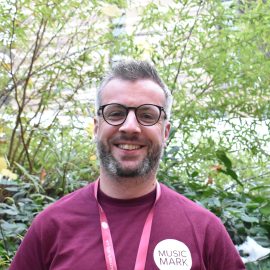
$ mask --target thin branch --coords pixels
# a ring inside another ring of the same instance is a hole
[[[31,121],[35,118],[36,118],[39,112],[41,111],[38,122],[34,126],[31,130],[29,135],[28,136],[28,140],[27,138],[26,145],[27,149],[29,148],[33,135],[35,131],[40,125],[42,117],[44,113],[46,107],[45,106],[43,103],[44,99],[44,97],[42,96],[39,103],[38,107],[34,115],[27,121],[27,125],[29,126]],[[42,89],[47,89],[48,84],[50,83],[50,85],[49,90],[45,93],[49,95],[50,95],[51,91],[52,91],[52,87],[57,79],[60,72],[58,72],[58,73],[54,79],[49,81],[39,90],[42,91]],[[21,159],[24,152],[24,149],[22,149],[18,157],[17,162],[18,163],[19,163]],[[34,165],[34,158],[32,155],[32,161]],[[42,107],[43,105],[43,109]]]
[[[189,33],[185,44],[181,53],[181,56],[177,71],[173,84],[176,85],[180,72],[182,66],[183,58],[184,60],[185,53],[187,46],[192,34],[195,27],[199,18],[199,11],[200,13],[202,6],[203,8],[203,1],[200,1],[200,4],[198,8],[196,13],[196,17],[192,26],[189,31]]]
[[[240,182],[245,183],[251,182],[249,181],[257,178],[260,178],[270,175],[270,172],[268,172],[255,176],[245,179]],[[234,183],[232,184],[228,187],[224,190],[227,191],[235,187],[236,187],[237,183]]]
[[[196,95],[196,99],[197,98],[203,95],[210,87],[212,82],[213,82],[213,78],[212,77],[210,81],[209,79],[209,81],[203,88],[201,92]]]
[[[13,66],[12,47],[12,42],[15,31],[15,20],[16,16],[14,16],[14,18],[12,22],[12,32],[9,50],[10,56],[10,70],[14,87],[15,91],[15,97],[18,107],[18,112],[16,120],[15,126],[12,131],[9,147],[8,155],[7,156],[9,161],[11,160],[11,156],[12,154],[15,137],[16,131],[18,127],[19,123],[19,119],[20,109],[21,111],[20,105],[18,101],[18,91],[16,79],[15,75],[13,73]],[[16,14],[17,12],[17,0],[15,4],[16,8]],[[11,164],[12,166],[12,163]]]
[[[37,51],[41,43],[40,39],[43,37],[46,23],[44,24],[43,18],[40,23],[40,26],[37,33],[35,45],[27,76],[24,82],[22,98],[20,103],[18,89],[16,81],[14,79],[15,93],[15,99],[18,107],[18,111],[14,128],[13,129],[9,146],[8,157],[8,158],[12,167],[15,160],[16,151],[14,152],[13,153],[13,148],[15,137],[15,136],[18,126],[20,126],[21,136],[22,141],[27,157],[28,162],[31,170],[32,166],[30,158],[28,151],[29,150],[24,147],[26,147],[26,143],[24,139],[24,129],[23,124],[21,120],[21,116],[23,112],[25,106],[26,94],[27,87],[30,79],[34,63],[36,59],[36,57]],[[41,31],[42,27],[44,28],[43,31]],[[11,77],[14,78],[14,76]],[[41,36],[40,35],[41,32]]]

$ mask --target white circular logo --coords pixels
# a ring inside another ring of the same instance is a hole
[[[153,256],[154,256],[154,260],[157,266],[160,270],[190,270],[192,266],[192,260],[190,251],[188,247],[182,242],[177,240],[171,239],[167,239],[158,243],[155,248]]]

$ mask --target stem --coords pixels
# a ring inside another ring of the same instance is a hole
[[[22,97],[20,100],[18,90],[15,79],[14,81],[15,91],[15,97],[18,108],[18,112],[16,120],[15,126],[13,129],[11,137],[9,150],[8,154],[8,158],[10,161],[11,166],[13,166],[18,148],[17,148],[13,152],[13,147],[15,139],[15,135],[18,128],[19,126],[20,128],[20,137],[22,141],[23,145],[23,148],[29,165],[30,173],[32,170],[33,166],[30,157],[26,141],[25,140],[25,130],[21,117],[25,107],[27,94],[26,96],[27,89],[30,79],[32,76],[32,72],[37,53],[39,49],[45,32],[46,26],[46,22],[42,19],[40,23],[39,29],[38,29],[34,48],[33,52],[32,57],[28,71],[28,73],[24,82]]]
[[[198,20],[198,16],[201,9],[203,5],[203,1],[200,1],[200,4],[198,8],[196,13],[196,17],[192,26],[189,31],[188,38],[187,36],[186,42],[181,53],[181,56],[177,71],[177,73],[174,80],[174,85],[176,85],[180,72],[182,65],[182,64],[184,57],[187,46],[192,34],[194,29],[196,25]]]
[[[0,222],[0,230],[2,237],[5,250],[6,251],[8,256],[9,256],[9,252],[8,243],[7,243],[5,235],[1,224]]]

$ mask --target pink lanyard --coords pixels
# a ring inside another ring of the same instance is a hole
[[[115,255],[112,239],[106,215],[98,201],[97,197],[99,180],[97,180],[94,187],[95,197],[97,201],[99,210],[102,235],[103,245],[105,257],[107,268],[107,270],[117,270],[117,267]],[[157,202],[160,196],[161,192],[160,186],[157,181],[156,197],[155,202],[147,216],[144,226],[140,241],[134,270],[144,270],[147,254],[148,249],[152,223],[154,214],[154,209]]]

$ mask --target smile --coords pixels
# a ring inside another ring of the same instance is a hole
[[[142,148],[142,146],[130,144],[121,144],[117,145],[120,149],[127,150],[136,150]]]

